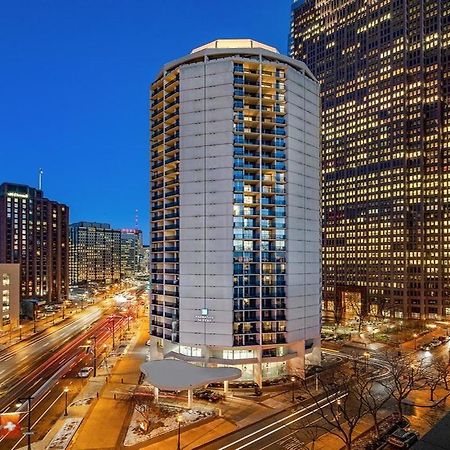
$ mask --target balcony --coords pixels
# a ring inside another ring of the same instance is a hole
[[[179,93],[179,89],[177,86],[177,88],[167,93],[164,97],[165,101],[166,100],[176,94]],[[167,87],[166,88],[167,90]]]
[[[179,202],[178,200],[176,201],[166,203],[165,207],[167,208],[171,208],[174,207],[179,206]]]

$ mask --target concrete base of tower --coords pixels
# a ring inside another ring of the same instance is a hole
[[[312,365],[320,365],[321,359],[320,337],[306,341],[302,340],[291,343],[271,346],[225,347],[215,347],[188,345],[183,345],[159,338],[153,337],[150,349],[150,360],[170,358],[183,360],[200,365],[211,367],[218,367],[227,366],[239,368],[242,372],[241,381],[253,382],[261,387],[265,380],[281,378],[288,376],[295,376],[301,379],[305,378],[305,367]]]

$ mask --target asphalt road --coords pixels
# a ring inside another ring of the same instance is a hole
[[[72,322],[56,327],[19,344],[0,354],[1,379],[3,394],[0,398],[0,412],[21,412],[21,428],[26,431],[28,418],[26,401],[21,406],[17,406],[18,399],[33,396],[31,420],[33,434],[32,441],[41,439],[54,421],[64,412],[65,400],[64,388],[69,387],[68,400],[77,395],[86,380],[80,380],[77,376],[80,367],[93,364],[93,354],[92,347],[86,348],[87,341],[95,335],[97,343],[97,362],[101,360],[104,343],[112,337],[112,320],[108,317],[102,318],[103,312],[99,307],[91,307]],[[19,440],[0,438],[0,450],[14,450],[26,444],[26,437],[24,436]],[[117,315],[114,319],[115,340],[118,345],[120,332],[126,328],[126,318]]]

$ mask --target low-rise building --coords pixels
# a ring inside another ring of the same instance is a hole
[[[19,326],[20,304],[20,264],[16,263],[11,264],[0,264],[0,286],[2,302],[2,307],[0,310],[0,330],[2,331],[15,329]]]

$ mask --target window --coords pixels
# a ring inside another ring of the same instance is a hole
[[[10,284],[10,275],[5,273],[3,274],[2,275],[2,282],[3,286],[9,286]]]

